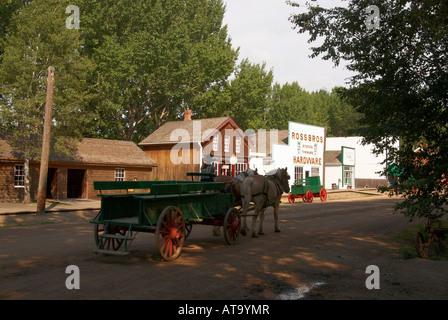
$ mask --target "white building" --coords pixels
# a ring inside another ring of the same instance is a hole
[[[368,188],[374,188],[381,185],[387,185],[387,179],[379,173],[384,167],[383,162],[386,157],[385,153],[377,156],[373,152],[373,144],[361,145],[362,137],[326,137],[325,128],[293,122],[289,122],[289,130],[261,130],[249,135],[256,149],[250,149],[249,158],[249,168],[258,169],[259,173],[263,175],[273,169],[286,167],[291,177],[290,184],[294,184],[294,180],[303,179],[310,176],[320,176],[321,184],[327,189]]]
[[[257,168],[260,174],[265,174],[271,170],[277,168],[287,168],[291,177],[290,184],[293,185],[295,180],[302,179],[312,176],[320,176],[322,184],[324,176],[324,160],[325,128],[293,122],[289,122],[289,130],[271,130],[267,131],[261,130],[249,137],[256,146],[256,150],[251,150],[249,164],[252,169]]]
[[[387,185],[387,179],[378,173],[384,169],[384,164],[380,163],[384,161],[386,154],[375,155],[373,152],[374,146],[371,144],[361,145],[362,137],[327,137],[326,141],[325,164],[325,189],[338,188],[338,189],[357,188],[363,188],[368,187],[373,188],[382,185]]]

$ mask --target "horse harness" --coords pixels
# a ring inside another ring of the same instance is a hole
[[[267,186],[266,181],[269,180],[273,182],[276,187],[277,191],[277,196],[282,194],[283,192],[280,183],[277,178],[273,175],[269,175],[265,177],[264,178],[264,182],[263,187],[261,192],[252,195],[252,197],[254,197],[260,195],[265,195],[266,197],[266,202],[264,206],[262,207],[266,208],[274,205],[275,201],[275,199],[273,203],[269,203],[269,199],[267,193]],[[241,195],[241,198],[244,198],[244,195]]]

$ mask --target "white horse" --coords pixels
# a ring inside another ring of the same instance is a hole
[[[238,206],[241,205],[241,199],[240,188],[241,184],[247,177],[251,177],[257,175],[258,175],[258,169],[252,170],[253,169],[248,169],[240,173],[233,179],[228,176],[218,176],[215,178],[215,182],[226,182],[225,192],[232,192],[234,197],[234,206]],[[217,226],[213,228],[213,236],[220,236],[220,227]]]
[[[279,168],[270,172],[265,176],[260,175],[248,177],[244,180],[241,186],[242,210],[243,223],[241,232],[244,236],[247,229],[246,217],[250,203],[254,202],[254,214],[252,220],[252,237],[257,237],[264,234],[263,229],[264,215],[265,209],[271,206],[274,208],[275,232],[280,232],[280,228],[278,226],[278,214],[281,197],[283,193],[289,193],[290,189],[289,183],[290,177],[287,171],[287,168]],[[256,222],[259,215],[260,217],[260,221],[258,235],[255,231]]]

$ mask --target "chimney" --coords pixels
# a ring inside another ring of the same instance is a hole
[[[184,112],[184,121],[192,120],[191,117],[192,111],[190,109],[186,109]]]

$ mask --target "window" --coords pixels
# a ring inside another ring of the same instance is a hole
[[[14,187],[24,187],[25,176],[24,171],[24,165],[15,165],[14,170]]]
[[[319,167],[312,167],[311,170],[311,175],[312,177],[319,176]]]
[[[295,180],[299,180],[303,179],[303,167],[301,166],[295,166],[294,171],[294,178]]]
[[[214,135],[213,138],[213,151],[216,151],[217,153],[218,149],[219,141],[218,139],[218,135]]]
[[[224,145],[224,152],[229,152],[230,144],[230,136],[225,136]]]
[[[115,181],[124,181],[125,179],[125,169],[120,168],[116,168],[118,169],[115,169]]]
[[[237,153],[240,153],[241,149],[240,151],[241,147],[241,137],[236,137],[235,144],[235,150],[236,148],[235,152]]]
[[[343,185],[350,186],[354,185],[353,184],[353,167],[348,166],[344,166],[344,172],[343,181]]]

